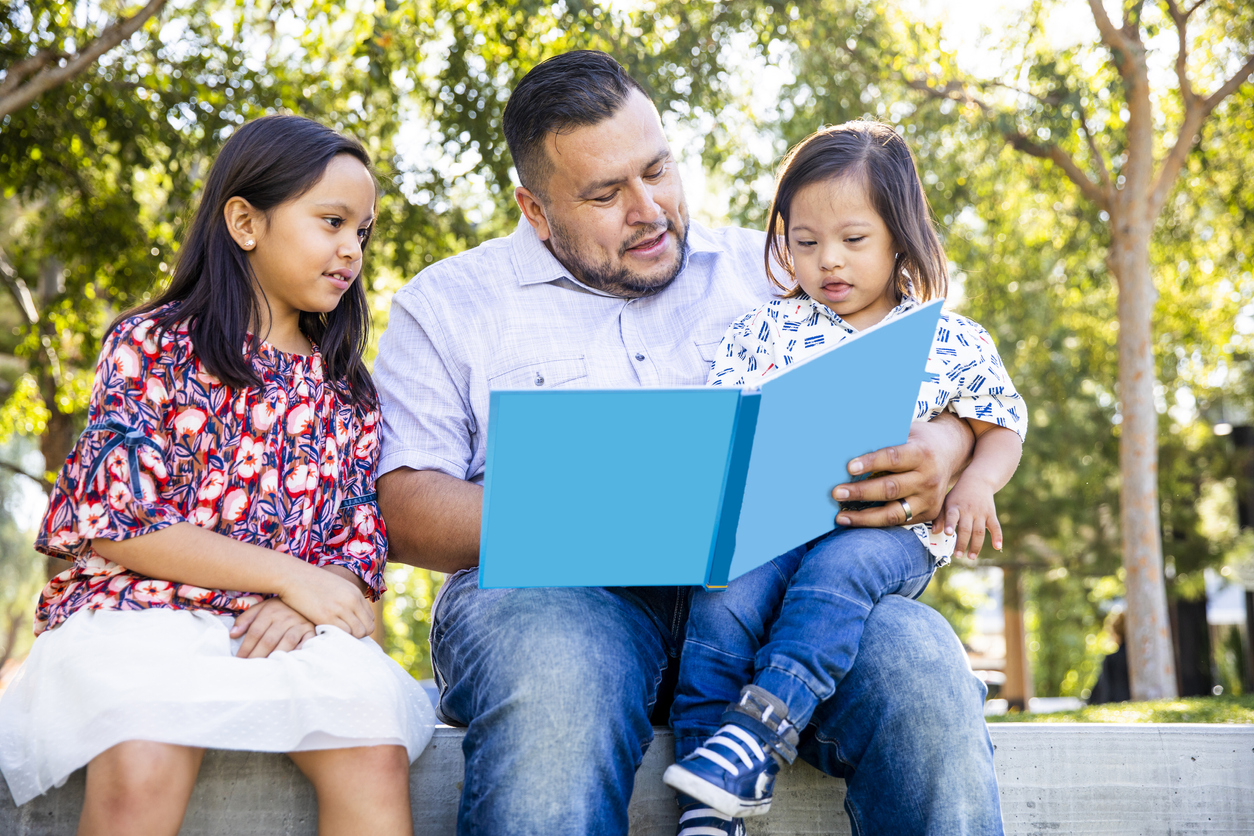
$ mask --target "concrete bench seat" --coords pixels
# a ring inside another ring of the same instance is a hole
[[[1254,834],[1254,726],[1173,724],[996,724],[990,725],[1007,834]],[[317,826],[313,789],[283,755],[215,751],[207,753],[181,834],[185,836],[250,836],[254,834],[314,834]],[[776,794],[776,808],[768,817],[749,821],[749,836],[850,833],[843,807],[844,783],[800,763],[782,775]],[[463,767],[462,730],[441,725],[411,772],[416,834],[453,835]],[[84,773],[80,769],[65,786],[16,809],[6,789],[0,792],[0,833],[4,836],[57,836],[74,833],[84,790]],[[661,773],[671,761],[672,739],[668,730],[660,729],[640,769],[630,809],[632,836],[673,836],[676,830],[676,809],[671,791],[661,783]]]

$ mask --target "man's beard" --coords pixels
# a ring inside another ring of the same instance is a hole
[[[583,257],[581,253],[573,251],[560,242],[569,242],[573,240],[566,227],[550,219],[551,234],[550,243],[555,256],[579,281],[588,286],[622,298],[640,298],[658,293],[672,283],[682,268],[690,224],[685,222],[683,238],[679,242],[678,255],[672,270],[662,278],[647,280],[621,262],[630,248],[649,238],[658,235],[660,231],[656,226],[620,248],[618,265],[614,266],[608,259],[595,263]],[[673,220],[669,219],[665,229],[678,239],[678,232]]]

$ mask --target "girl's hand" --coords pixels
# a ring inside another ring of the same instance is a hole
[[[990,533],[993,548],[1000,551],[1002,547],[1002,532],[996,513],[993,487],[982,480],[968,473],[963,475],[947,496],[944,505],[932,527],[943,525],[946,533],[957,535],[954,557],[976,559],[984,542],[986,531]]]
[[[293,564],[292,579],[279,592],[279,596],[286,604],[316,625],[329,625],[338,627],[356,638],[362,638],[371,634],[374,628],[374,616],[373,609],[356,584],[334,573],[303,562]]]
[[[240,658],[264,658],[276,651],[288,651],[299,648],[305,640],[315,635],[314,624],[278,598],[269,598],[251,607],[237,617],[230,633],[232,639],[244,637],[236,656]]]

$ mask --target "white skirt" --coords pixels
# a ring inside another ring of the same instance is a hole
[[[201,611],[157,608],[137,611],[79,611],[35,640],[31,653],[0,699],[0,766],[17,806],[63,783],[70,774],[110,747],[132,739],[206,748],[288,752],[376,745],[404,745],[411,763],[431,739],[435,718],[430,701],[419,684],[369,638],[357,640],[336,627],[322,626],[299,650],[273,653],[265,659],[240,659],[233,655],[240,643],[228,636],[234,618]]]

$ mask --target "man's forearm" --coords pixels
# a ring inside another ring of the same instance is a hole
[[[443,572],[452,572],[477,565],[482,505],[482,490],[479,486],[436,471],[419,471],[400,467],[380,477],[377,483],[380,508],[388,531],[389,560]]]

